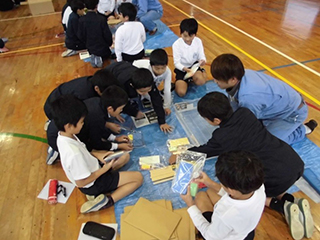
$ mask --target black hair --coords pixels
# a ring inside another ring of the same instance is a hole
[[[256,155],[250,152],[244,151],[230,151],[220,155],[215,165],[216,176],[223,185],[228,188],[239,191],[243,194],[248,194],[260,188],[264,181],[264,172],[262,163]]]
[[[217,57],[212,61],[211,66],[211,73],[213,77],[217,80],[218,80],[226,82],[230,79],[234,77],[235,77],[240,81],[244,75],[245,72],[244,67],[240,59],[236,56],[232,54],[222,54]]]
[[[72,2],[71,0],[70,6],[73,12],[77,14],[77,10],[81,10],[85,8],[85,6],[82,0],[73,0]]]
[[[152,51],[150,55],[150,65],[153,66],[162,65],[167,65],[168,63],[168,56],[165,50],[160,48]]]
[[[189,19],[184,19],[180,24],[180,34],[184,34],[182,33],[187,32],[189,35],[190,36],[194,34],[195,35],[197,33],[198,29],[198,25],[197,21],[193,18],[187,18]]]
[[[121,88],[117,86],[111,86],[109,87],[103,91],[101,98],[102,107],[105,109],[109,107],[110,106],[115,110],[119,107],[123,105],[126,105],[128,101],[128,96],[126,92]]]
[[[120,13],[124,16],[122,17],[128,17],[129,19],[129,21],[135,21],[137,13],[137,9],[136,8],[132,3],[128,2],[123,2],[118,8],[119,15]]]
[[[101,93],[107,88],[110,86],[119,84],[118,83],[118,82],[111,71],[105,69],[101,69],[96,72],[95,73],[90,79],[89,81],[95,86],[99,87],[99,89]]]
[[[97,7],[97,6],[99,2],[99,0],[84,0],[85,6],[88,8],[86,9],[93,10]]]
[[[223,93],[217,92],[210,92],[200,99],[197,106],[197,109],[199,113],[203,118],[207,118],[208,120],[213,121],[215,117],[216,118],[220,119],[222,121],[227,119],[230,118],[233,112],[232,108],[228,99]]]
[[[65,130],[64,126],[67,124],[71,124],[76,127],[77,124],[81,118],[87,116],[88,112],[86,105],[80,100],[74,96],[72,95],[62,95],[57,99],[51,103],[51,104],[53,111],[53,119],[55,123],[55,124],[60,131],[65,131]]]
[[[143,68],[139,68],[133,72],[132,79],[132,85],[135,89],[139,89],[144,88],[151,87],[153,82],[153,77],[151,73],[148,69]]]

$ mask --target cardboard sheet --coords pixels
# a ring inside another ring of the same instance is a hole
[[[128,214],[124,219],[124,221],[133,226],[160,240],[168,240],[171,236],[179,223],[181,219],[180,215],[172,212],[172,211],[164,209],[164,208],[143,198],[140,198],[132,210]]]

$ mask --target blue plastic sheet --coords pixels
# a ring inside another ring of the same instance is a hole
[[[173,108],[172,114],[166,118],[167,123],[175,128],[171,134],[164,134],[160,129],[158,124],[149,125],[138,129],[143,135],[145,146],[139,148],[135,148],[131,153],[131,161],[121,170],[139,171],[139,156],[162,155],[167,161],[170,155],[170,154],[166,145],[167,139],[175,139],[183,137],[188,137],[177,118]],[[176,209],[186,207],[185,203],[181,199],[179,195],[171,190],[172,181],[170,181],[155,185],[151,182],[149,171],[141,171],[144,178],[144,183],[137,191],[122,199],[115,204],[115,213],[117,222],[120,227],[120,216],[123,212],[124,207],[135,204],[140,197],[143,197],[151,201],[161,199],[166,199],[172,201],[173,208]],[[293,145],[294,150],[299,154],[305,163],[306,172],[305,173],[305,178],[311,181],[313,187],[317,187],[320,188],[320,179],[316,176],[320,176],[320,148],[310,141],[309,139],[305,138],[304,140]],[[184,99],[179,97],[173,92],[173,103],[182,102],[198,99],[205,95],[207,92],[218,91],[223,92],[213,81],[209,81],[208,83],[202,86],[190,86]],[[218,181],[215,175],[215,165],[216,159],[206,160],[203,171],[205,171],[211,179]],[[132,128],[133,124],[131,118],[126,116],[127,121],[126,125]],[[289,189],[291,193],[300,190],[294,186]],[[125,131],[121,133],[127,133]]]

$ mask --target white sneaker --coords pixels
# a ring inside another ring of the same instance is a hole
[[[77,51],[69,49],[68,49],[62,53],[61,56],[63,57],[67,57],[75,55],[78,53]]]
[[[108,202],[108,198],[103,194],[101,194],[98,196],[93,200],[85,202],[81,207],[80,212],[83,213],[87,213],[97,211],[104,207]]]
[[[302,239],[304,236],[304,228],[302,224],[299,219],[300,217],[299,215],[301,214],[299,208],[300,207],[296,204],[291,202],[285,201],[284,208],[284,212],[286,220],[289,226],[290,232],[293,238],[293,239],[298,240]]]
[[[93,201],[95,198],[95,196],[93,195],[86,195],[87,200],[89,201]]]
[[[47,131],[49,125],[51,121],[52,120],[47,120],[44,125],[44,130]]]
[[[304,236],[307,238],[311,238],[312,234],[313,236],[314,227],[314,223],[313,218],[311,214],[310,205],[307,199],[303,199],[295,199],[295,202],[298,206],[300,210],[301,214],[300,220],[304,227]]]

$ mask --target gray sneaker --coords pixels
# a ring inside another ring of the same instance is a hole
[[[4,43],[8,42],[8,38],[1,38]]]
[[[77,51],[69,49],[68,49],[62,53],[61,56],[63,57],[67,57],[75,55],[78,53]]]
[[[297,204],[286,201],[285,200],[284,208],[284,212],[286,220],[289,226],[290,232],[293,239],[298,240],[302,239],[304,236],[304,227],[301,222],[300,219],[302,217],[298,216],[302,214],[301,213]]]
[[[48,150],[48,154],[46,159],[46,163],[49,165],[55,164],[54,163],[58,158],[59,154],[58,152],[54,150],[49,146],[47,152]]]
[[[300,211],[302,214],[302,219],[300,219],[304,227],[305,233],[304,231],[304,236],[307,238],[311,238],[312,234],[313,236],[314,227],[314,223],[313,218],[311,214],[310,205],[307,199],[300,198],[302,199],[295,199],[295,203],[299,206]]]
[[[96,67],[101,68],[103,64],[102,58],[93,54],[91,54],[91,58],[90,62],[92,67],[96,68],[98,68]]]
[[[104,207],[108,202],[108,198],[103,194],[101,194],[98,196],[93,200],[85,202],[81,207],[80,212],[83,213],[87,213],[97,211]]]

